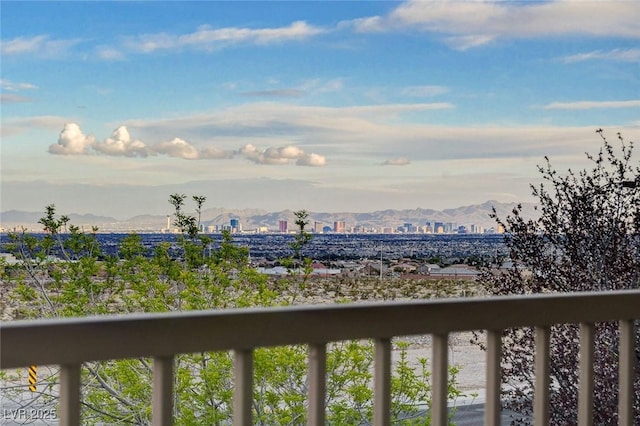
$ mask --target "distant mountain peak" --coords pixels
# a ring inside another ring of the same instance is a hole
[[[309,212],[309,221],[312,227],[315,221],[331,227],[336,221],[344,221],[347,227],[358,226],[373,228],[401,226],[406,223],[411,223],[416,226],[424,226],[426,222],[443,221],[460,225],[476,224],[485,227],[495,226],[495,221],[488,216],[494,206],[501,217],[506,216],[519,203],[513,202],[503,203],[491,199],[483,203],[442,210],[436,210],[420,207],[413,209],[387,209],[364,213],[342,212]],[[241,209],[227,209],[220,207],[213,207],[202,211],[202,222],[206,225],[229,225],[230,219],[239,219],[243,229],[254,229],[258,227],[266,227],[272,230],[277,230],[279,220],[291,221],[290,227],[295,219],[293,210],[287,209],[277,212],[269,212],[265,210],[249,208]],[[104,231],[122,231],[135,230],[151,232],[165,230],[167,225],[167,215],[138,215],[125,220],[91,214],[67,214],[73,224],[80,226],[97,226]],[[0,223],[3,228],[25,227],[34,230],[40,230],[39,220],[44,213],[11,210],[0,213]],[[537,216],[533,203],[521,203],[526,216]]]

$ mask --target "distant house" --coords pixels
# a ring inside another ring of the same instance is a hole
[[[320,264],[313,264],[312,267],[311,276],[335,276],[341,273],[341,269],[333,269],[327,268]],[[271,268],[259,267],[255,269],[259,273],[272,276],[282,276],[289,275],[290,270],[282,266],[276,266]],[[304,271],[300,269],[297,269],[290,272],[296,274],[304,274]]]
[[[467,265],[457,264],[459,265],[452,265],[448,267],[431,270],[430,275],[433,277],[449,278],[460,279],[475,279],[479,275],[479,271]]]
[[[11,265],[16,264],[20,262],[13,254],[7,253],[0,253],[0,259],[4,259],[4,262],[6,262],[6,264]]]
[[[388,273],[388,269],[389,269],[386,265],[382,265],[382,267],[379,263],[375,262],[373,263],[369,263],[364,266],[361,270],[361,274],[364,276],[379,276],[381,273],[381,267],[382,269],[382,274],[384,275]]]
[[[407,274],[415,272],[417,270],[417,266],[415,264],[407,263],[400,263],[392,266],[392,269],[396,272],[398,272],[402,274]]]
[[[416,272],[417,273],[421,275],[430,275],[432,271],[440,270],[440,266],[437,264],[424,264],[417,267]]]

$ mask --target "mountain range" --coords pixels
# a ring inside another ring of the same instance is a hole
[[[335,221],[344,221],[347,228],[358,225],[368,228],[395,227],[408,223],[419,226],[436,221],[466,225],[474,224],[489,228],[495,225],[495,221],[488,216],[494,207],[499,218],[505,218],[518,203],[503,203],[496,201],[488,201],[484,203],[443,210],[425,209],[421,208],[398,210],[390,209],[363,213],[347,212],[330,213],[326,212],[309,212],[309,228],[313,227],[315,221],[331,227]],[[275,212],[257,209],[239,209],[209,208],[202,211],[201,220],[203,225],[229,225],[231,219],[238,219],[245,230],[255,229],[263,226],[271,230],[277,230],[280,219],[288,221],[290,230],[295,222],[294,212],[290,210]],[[138,215],[125,220],[120,220],[110,217],[91,214],[71,214],[59,212],[68,216],[72,224],[83,227],[97,226],[101,231],[159,231],[167,228],[167,216],[153,215]],[[33,231],[42,229],[38,222],[44,213],[9,210],[0,213],[0,226],[5,229],[23,228]],[[524,217],[534,217],[536,213],[533,203],[522,203]]]

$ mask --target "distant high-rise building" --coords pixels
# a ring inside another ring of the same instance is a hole
[[[280,220],[279,223],[279,232],[283,233],[287,233],[288,231],[288,224],[286,220]]]
[[[346,229],[346,225],[344,221],[335,221],[334,224],[334,232],[339,233],[344,233]]]
[[[314,232],[317,233],[323,233],[323,226],[322,222],[315,221],[314,224]]]
[[[434,222],[433,228],[433,232],[439,234],[441,234],[445,232],[445,227],[443,222]]]
[[[240,220],[236,218],[230,220],[230,225],[232,232],[239,232],[242,230]]]

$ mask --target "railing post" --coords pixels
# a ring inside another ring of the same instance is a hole
[[[307,422],[308,426],[325,426],[325,408],[326,386],[326,344],[309,344],[308,367],[308,402],[309,406],[308,411],[308,418]]]
[[[60,426],[75,426],[80,425],[80,397],[81,375],[81,364],[73,364],[71,365],[62,365],[60,372],[60,399],[59,406]]]
[[[619,324],[620,333],[619,356],[619,426],[632,426],[634,421],[633,415],[634,381],[635,374],[634,373],[635,356],[634,349],[635,343],[634,320],[621,320]]]
[[[487,330],[487,367],[486,374],[487,380],[485,410],[485,426],[500,426],[501,420],[501,344],[502,330]]]
[[[535,372],[534,407],[534,426],[547,426],[549,423],[549,396],[550,374],[550,327],[537,326],[535,329]]]
[[[582,426],[589,426],[593,425],[594,377],[594,325],[589,323],[580,323],[579,360],[579,384],[578,407],[578,424]]]
[[[234,378],[233,411],[233,426],[252,426],[252,421],[253,384],[253,351],[250,349],[234,350]]]
[[[448,420],[447,393],[448,387],[448,334],[432,334],[432,349],[433,353],[432,360],[432,391],[431,412],[432,410],[431,423],[434,426],[448,426]]]
[[[374,426],[389,426],[391,423],[391,339],[387,338],[375,340],[374,348],[375,352],[374,365]]]
[[[152,426],[171,426],[173,423],[173,391],[174,369],[174,356],[158,357],[153,359],[152,396]]]

